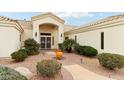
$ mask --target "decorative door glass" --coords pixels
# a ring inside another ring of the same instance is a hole
[[[41,48],[45,48],[45,37],[41,37]]]
[[[51,37],[41,37],[41,48],[44,49],[50,49],[51,47]]]
[[[51,48],[51,37],[46,37],[47,41],[46,47],[49,48]]]

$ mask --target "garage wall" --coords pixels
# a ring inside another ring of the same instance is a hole
[[[20,33],[16,28],[12,27],[1,27],[0,25],[0,57],[10,57],[10,54],[15,51],[19,49],[20,47]]]
[[[119,26],[115,26],[102,29],[94,30],[81,33],[67,35],[70,36],[68,37],[74,39],[76,34],[77,38],[77,42],[82,45],[87,45],[95,47],[100,53],[103,52],[115,53],[124,55],[124,25],[117,25]],[[104,48],[102,51],[101,46],[101,32],[104,32]]]

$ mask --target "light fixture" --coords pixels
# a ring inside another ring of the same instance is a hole
[[[35,32],[35,37],[37,37],[37,32]]]
[[[62,37],[62,32],[61,34],[61,39]]]

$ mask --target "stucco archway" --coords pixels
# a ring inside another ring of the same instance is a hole
[[[40,24],[39,27],[40,41],[40,45],[41,47],[39,48],[44,49],[57,49],[58,47],[58,40],[59,36],[58,38],[59,34],[58,29],[59,27],[57,25],[49,23],[43,23],[45,24]]]
[[[50,13],[48,13],[46,14],[40,15],[32,17],[33,29],[33,38],[39,43],[41,43],[41,39],[40,36],[41,38],[40,32],[43,30],[39,29],[44,26],[44,28],[48,30],[48,28],[53,27],[54,29],[55,30],[51,32],[55,32],[56,29],[57,31],[56,30],[57,34],[53,36],[58,38],[55,39],[58,40],[54,42],[56,42],[55,46],[53,43],[53,46],[51,46],[52,49],[56,49],[57,48],[59,43],[62,43],[64,38],[64,33],[63,35],[64,31],[63,33],[64,27],[64,21],[56,16]]]

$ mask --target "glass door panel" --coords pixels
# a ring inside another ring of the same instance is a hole
[[[46,40],[44,39],[47,37],[41,37],[41,48],[45,49],[45,47],[46,43],[45,45]]]
[[[51,47],[51,37],[46,37],[46,41],[47,39],[46,44],[46,48],[50,49]]]

